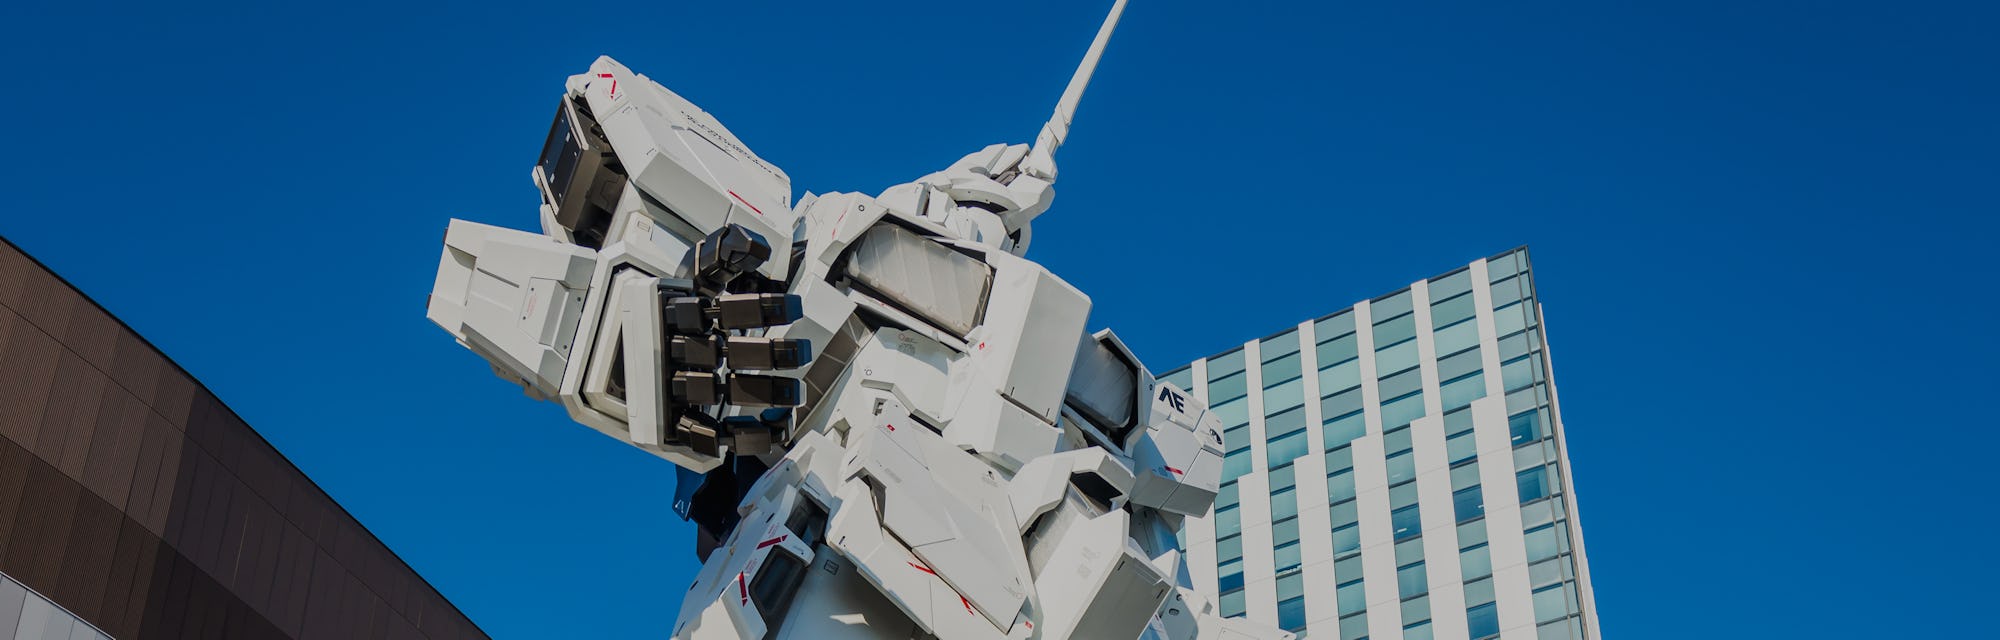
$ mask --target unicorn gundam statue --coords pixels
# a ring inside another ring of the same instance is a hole
[[[532,179],[541,192],[540,234],[451,220],[427,316],[534,398],[559,401],[576,421],[681,467],[672,508],[697,526],[703,568],[682,600],[672,634],[678,638],[1160,638],[1290,638],[1291,634],[1218,614],[1210,597],[1193,590],[1177,532],[1212,508],[1224,454],[1218,420],[1186,391],[1156,380],[1111,330],[1086,332],[1090,298],[1027,258],[1033,221],[1050,208],[1057,171],[1053,157],[1126,2],[1117,1],[1034,145],[993,144],[929,175],[872,196],[853,193],[807,194],[793,203],[790,180],[696,104],[605,56],[569,80]],[[637,500],[657,496],[651,487],[632,487]]]

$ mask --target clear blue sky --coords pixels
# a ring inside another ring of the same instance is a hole
[[[1995,234],[2000,167],[2000,18],[1990,4],[1679,1],[1632,9],[1585,3],[1179,2],[1134,1],[1062,152],[1060,195],[1030,254],[1095,297],[1094,326],[1113,326],[1159,371],[1518,244],[1534,247],[1604,628],[1614,639],[1988,637],[1999,588],[1989,474],[1996,448]],[[498,637],[634,636],[664,633],[694,566],[689,527],[669,514],[673,469],[524,398],[422,317],[447,217],[532,228],[537,198],[527,177],[566,77],[608,53],[708,108],[805,190],[873,192],[939,168],[989,142],[1030,140],[1109,2],[706,2],[379,4],[21,2],[0,6],[0,58],[9,151],[0,157],[0,230],[137,328],[206,383],[484,627]]]

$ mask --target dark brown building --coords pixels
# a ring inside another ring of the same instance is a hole
[[[0,638],[175,638],[485,638],[475,625],[209,391],[136,333],[10,243],[0,241],[0,575]],[[71,616],[95,628],[77,627]]]

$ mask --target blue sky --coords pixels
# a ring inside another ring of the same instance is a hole
[[[1061,155],[1060,195],[1029,253],[1094,297],[1093,326],[1112,326],[1159,371],[1521,243],[1534,248],[1604,630],[1616,639],[1967,637],[1991,632],[1986,610],[2000,593],[1986,473],[1996,446],[1994,216],[2000,213],[2000,46],[1992,4],[1684,1],[1645,7],[1472,2],[1263,4],[1140,0],[1132,4]],[[527,177],[566,77],[608,53],[709,109],[803,190],[880,192],[993,142],[1031,140],[1109,2],[587,3],[104,4],[29,0],[0,6],[0,70],[10,151],[0,158],[0,232],[62,273],[185,365],[493,635],[504,637],[662,634],[695,567],[689,527],[669,514],[673,469],[523,397],[422,317],[447,218],[532,228],[537,197]]]

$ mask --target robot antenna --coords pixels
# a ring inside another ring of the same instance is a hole
[[[1062,95],[1051,118],[1041,130],[1028,156],[1022,165],[1025,172],[1053,182],[1055,176],[1054,153],[1066,139],[1076,109],[1106,46],[1114,31],[1126,5],[1126,0],[1116,0],[1113,6]]]

